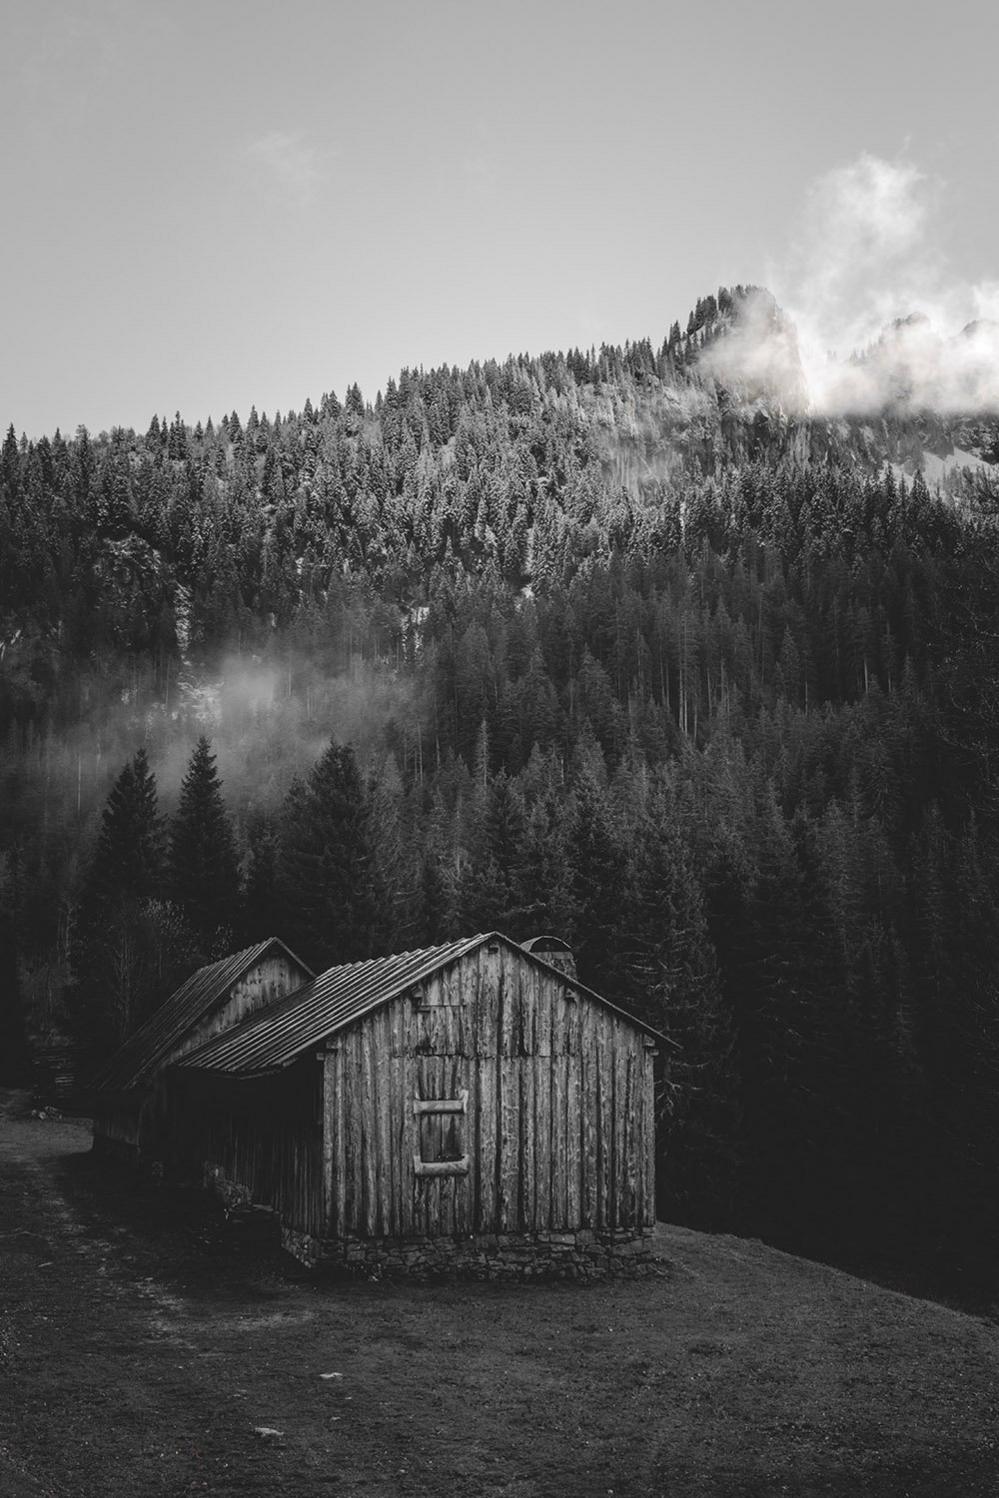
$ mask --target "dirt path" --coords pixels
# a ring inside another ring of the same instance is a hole
[[[145,1494],[467,1496],[471,1498],[749,1498],[775,1495],[892,1498],[994,1498],[999,1489],[999,1328],[741,1240],[664,1229],[668,1269],[658,1279],[596,1288],[316,1284],[284,1257],[230,1232],[197,1198],[142,1185],[91,1160],[87,1131],[75,1124],[0,1116],[0,1493],[5,1498],[144,1498]]]

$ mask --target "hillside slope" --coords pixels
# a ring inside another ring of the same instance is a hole
[[[494,1498],[762,1498],[771,1495],[898,1498],[992,1497],[999,1481],[995,1396],[999,1373],[999,1327],[739,1239],[661,1228],[662,1273],[654,1278],[594,1287],[312,1282],[292,1263],[235,1240],[196,1198],[181,1197],[96,1170],[81,1126],[7,1119],[0,1134],[1,1261],[4,1296],[0,1369],[0,1470],[4,1492],[23,1498],[131,1498],[135,1493],[294,1494],[301,1498],[338,1491],[388,1498],[451,1492]]]
[[[992,416],[918,410],[909,398],[854,414],[803,412],[793,337],[771,299],[739,288],[704,302],[664,340],[400,375],[372,404],[355,387],[297,412],[229,414],[215,425],[153,419],[148,430],[0,445],[0,1057],[77,1050],[80,1071],[94,1065],[198,965],[273,932],[320,968],[494,928],[520,939],[548,930],[570,942],[586,983],[666,1030],[679,1046],[660,1138],[663,1207],[692,1225],[732,1228],[840,1259],[880,1252],[956,1275],[991,1275],[999,1258],[999,1028],[994,974],[999,966],[999,472],[986,462]],[[212,900],[184,886],[155,808],[171,815],[194,745],[209,737],[232,828],[201,866],[230,869],[219,927],[203,919]],[[346,846],[341,805],[357,806],[365,826],[360,918],[344,921],[331,849]],[[331,738],[355,751],[357,778],[344,803],[320,769]],[[777,345],[761,359],[740,340],[747,330]],[[942,492],[910,473],[933,458]],[[867,364],[897,369],[884,350]]]

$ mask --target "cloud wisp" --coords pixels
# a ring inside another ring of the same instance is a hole
[[[909,161],[893,162],[867,154],[818,178],[808,193],[800,230],[785,262],[771,269],[770,282],[787,320],[751,302],[731,335],[710,351],[706,367],[720,378],[742,383],[762,370],[789,409],[806,409],[818,415],[868,414],[889,406],[957,414],[999,409],[999,284],[962,282],[950,274],[934,228],[940,188]]]
[[[275,130],[267,133],[253,141],[248,149],[249,158],[266,172],[272,184],[292,202],[301,207],[308,207],[317,200],[325,176],[320,153],[301,132]]]

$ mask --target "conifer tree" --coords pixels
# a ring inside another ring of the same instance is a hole
[[[730,1220],[734,1204],[741,1120],[733,1021],[721,990],[717,958],[709,932],[701,885],[680,830],[675,802],[661,785],[653,789],[639,818],[631,848],[620,960],[629,1005],[673,1040],[679,1049],[670,1053],[660,1133],[666,1145],[660,1163],[658,1190],[687,1221],[709,1226]]]
[[[171,826],[168,868],[168,894],[193,929],[208,942],[222,930],[231,933],[237,922],[239,903],[239,871],[234,834],[222,795],[222,788],[209,740],[203,734],[198,741],[182,784],[178,809]]]
[[[139,748],[131,761],[124,766],[109,795],[87,884],[85,904],[88,900],[98,920],[104,909],[122,897],[141,900],[157,897],[162,889],[164,843],[163,822],[159,812],[155,777],[149,766],[145,748]]]
[[[501,771],[489,784],[484,801],[484,824],[475,859],[464,872],[458,897],[463,929],[471,931],[498,929],[518,939],[531,934],[527,924],[522,884],[525,820],[521,798],[505,773]]]
[[[158,809],[156,782],[143,749],[139,749],[118,777],[108,799],[93,859],[83,888],[73,942],[73,965],[78,979],[71,1006],[71,1021],[93,1063],[129,1034],[170,993],[182,976],[198,963],[198,948],[183,918],[162,901],[164,876],[163,825]]]
[[[243,938],[249,945],[266,935],[275,933],[278,832],[276,819],[263,813],[258,813],[250,819],[247,831],[248,853],[243,900]]]
[[[621,981],[618,947],[620,942],[626,860],[621,838],[611,816],[606,789],[588,765],[577,776],[569,831],[567,853],[571,881],[570,894],[573,916],[573,943],[580,977],[590,986],[612,998],[620,997]]]
[[[425,945],[436,945],[447,939],[449,906],[448,893],[439,855],[433,850],[427,850],[420,867],[420,881],[418,893],[417,918],[418,941]]]
[[[352,749],[332,741],[306,779],[294,781],[283,810],[277,866],[277,896],[283,923],[282,936],[318,969],[375,955],[378,949],[380,903],[377,896],[368,798]]]
[[[551,786],[538,797],[527,816],[520,874],[525,926],[531,935],[551,934],[569,941],[572,927],[572,906],[570,892],[571,871],[568,865],[567,845],[569,830],[564,799]]]

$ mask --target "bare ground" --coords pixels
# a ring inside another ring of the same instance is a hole
[[[522,1498],[769,1498],[774,1495],[892,1498],[968,1498],[999,1493],[999,1328],[986,1321],[890,1291],[752,1242],[663,1227],[661,1275],[598,1287],[316,1282],[249,1231],[228,1226],[196,1195],[166,1190],[94,1162],[84,1125],[18,1117],[20,1100],[9,1095],[0,1111],[0,1495],[4,1498],[143,1498],[146,1494],[438,1496]]]

